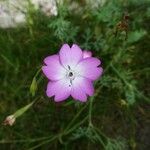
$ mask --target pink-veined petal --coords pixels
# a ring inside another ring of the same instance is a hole
[[[59,57],[58,55],[51,55],[53,56],[49,56],[44,59],[44,63],[48,66],[43,66],[42,69],[43,72],[49,80],[53,80],[53,81],[62,79],[63,77],[64,79],[65,73],[65,68],[60,64]]]
[[[48,83],[46,92],[48,97],[50,97],[55,96],[54,100],[57,102],[58,102],[62,101],[66,99],[70,96],[71,92],[71,87],[69,86],[69,82],[68,80],[64,78],[64,79],[57,81],[50,82]]]
[[[72,70],[78,63],[82,58],[83,57],[82,52],[82,51],[78,45],[74,44],[73,44],[71,48],[70,48],[68,44],[64,44],[61,48],[59,53],[61,64],[66,68],[68,68],[69,65]]]
[[[76,71],[82,76],[87,78],[91,80],[95,80],[99,78],[101,75],[103,71],[104,70],[100,67],[98,67],[101,63],[99,59],[93,57],[89,57],[89,58],[84,59],[80,62],[79,63],[76,67]]]

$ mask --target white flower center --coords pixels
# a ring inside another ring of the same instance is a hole
[[[67,76],[72,77],[73,76],[73,72],[69,72],[69,75]]]

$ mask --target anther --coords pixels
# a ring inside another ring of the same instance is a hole
[[[72,85],[72,80],[70,80],[70,84]]]
[[[68,69],[71,70],[70,66],[68,64]]]

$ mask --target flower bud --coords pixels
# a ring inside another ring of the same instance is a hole
[[[7,125],[12,126],[15,122],[16,119],[14,115],[10,115],[8,116],[7,116],[3,123],[3,125]]]
[[[87,58],[92,56],[92,52],[90,51],[88,51],[84,50],[83,53],[83,58]]]

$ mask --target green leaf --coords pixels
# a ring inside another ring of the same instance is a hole
[[[140,30],[138,31],[130,32],[128,38],[127,42],[129,43],[133,43],[138,41],[146,35],[148,33],[144,30]]]
[[[22,115],[33,105],[35,101],[32,102],[23,107],[18,110],[13,114],[15,118],[16,118]]]
[[[134,87],[130,85],[130,87],[129,85],[125,91],[125,93],[126,99],[129,105],[133,105],[134,104],[136,100],[135,99],[135,93],[133,88]]]

